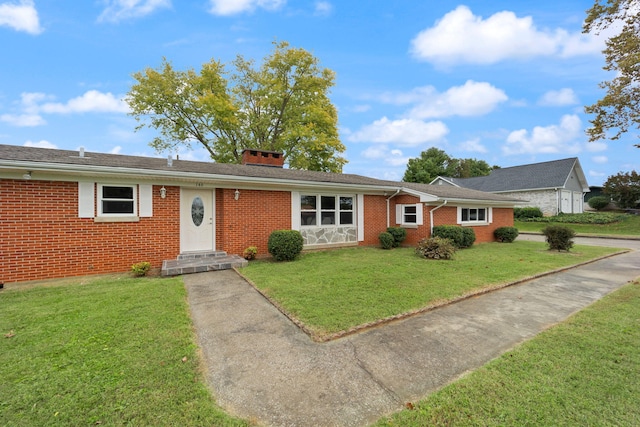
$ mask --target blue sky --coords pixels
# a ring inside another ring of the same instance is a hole
[[[341,140],[347,148],[344,172],[397,180],[403,177],[407,160],[434,146],[457,158],[477,158],[503,167],[578,156],[590,185],[601,185],[607,177],[620,171],[640,170],[637,134],[632,133],[615,142],[588,143],[584,131],[589,121],[582,109],[602,96],[598,83],[612,77],[602,70],[604,36],[581,35],[582,22],[593,1],[467,1],[457,4],[446,1],[398,0],[356,2],[273,0],[110,0],[76,1],[0,0],[0,143],[105,152],[163,157],[147,145],[155,135],[153,130],[134,131],[136,121],[127,115],[127,106],[122,100],[133,82],[132,73],[160,65],[164,56],[178,69],[198,68],[213,58],[229,63],[237,54],[259,61],[271,52],[273,40],[286,41],[315,55],[323,66],[336,71],[336,82],[330,97],[338,109]],[[180,151],[180,159],[209,160],[205,150]]]

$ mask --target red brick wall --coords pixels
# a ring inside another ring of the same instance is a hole
[[[365,196],[365,240],[359,244],[371,246],[379,246],[378,234],[386,230],[386,196]],[[495,240],[493,233],[496,228],[503,226],[513,226],[513,210],[509,208],[493,208],[493,222],[487,225],[479,226],[473,226],[477,243],[490,242]],[[406,227],[407,237],[403,244],[405,246],[415,246],[419,240],[430,235],[430,211],[436,207],[423,205],[423,224],[414,228]],[[457,225],[457,206],[444,206],[434,211],[434,226],[443,225]],[[396,204],[414,204],[420,202],[416,196],[402,195],[391,198],[389,207],[390,215],[390,226],[396,226]]]
[[[272,231],[282,229],[291,229],[291,193],[282,191],[240,190],[239,200],[234,199],[235,189],[216,189],[216,248],[232,254],[242,255],[244,249],[250,246],[258,246],[258,256],[268,255],[267,247],[268,237]]]
[[[382,196],[372,196],[364,195],[364,240],[358,243],[361,245],[374,246],[379,244],[378,234],[386,230],[387,226],[386,207],[386,197]]]
[[[158,185],[153,188],[154,218],[140,218],[140,222],[112,223],[96,223],[90,218],[78,218],[78,183],[66,182],[10,180],[0,180],[0,227],[2,234],[0,249],[2,261],[0,265],[0,283],[92,274],[128,271],[134,262],[149,261],[155,267],[160,267],[163,259],[175,258],[179,251],[179,187],[167,187],[167,199],[160,199]]]

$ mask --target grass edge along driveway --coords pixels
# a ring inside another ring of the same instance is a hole
[[[579,245],[568,252],[548,251],[545,243],[522,241],[509,244],[493,243],[478,244],[457,252],[454,260],[426,260],[415,255],[412,248],[397,248],[389,251],[367,247],[356,247],[304,253],[296,261],[281,263],[269,261],[254,261],[239,271],[291,318],[297,319],[314,339],[321,341],[333,338],[360,326],[449,302],[470,294],[481,292],[546,272],[568,267],[618,252],[618,249]]]
[[[640,282],[636,281],[621,288],[573,315],[563,322],[512,349],[480,368],[434,393],[404,410],[389,417],[381,418],[375,427],[405,426],[507,426],[511,425],[552,426],[640,425],[640,351],[640,310]]]

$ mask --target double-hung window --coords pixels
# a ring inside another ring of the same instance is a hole
[[[402,226],[406,226],[410,228],[416,226],[423,224],[423,217],[422,206],[421,202],[416,204],[402,204],[396,205],[396,223]]]
[[[136,186],[130,185],[106,185],[100,184],[98,188],[98,209],[99,215],[115,216],[122,215],[133,216],[137,215],[136,208]]]
[[[302,194],[300,197],[300,204],[301,226],[345,226],[354,224],[354,196],[326,195],[309,195]]]

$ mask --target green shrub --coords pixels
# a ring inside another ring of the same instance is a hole
[[[379,238],[381,245],[383,249],[390,249],[394,247],[395,240],[392,234],[388,232],[383,232],[379,234]]]
[[[243,252],[243,257],[247,260],[249,261],[255,259],[257,252],[258,251],[256,246],[251,246],[246,248]]]
[[[419,241],[416,249],[415,250],[416,254],[422,257],[430,259],[452,259],[456,251],[456,247],[451,239],[439,237],[432,237],[430,238],[424,238]]]
[[[524,221],[530,222],[551,223],[564,223],[587,224],[609,224],[621,221],[625,219],[627,215],[607,212],[584,212],[586,213],[574,214],[560,214],[556,216],[552,216],[539,218],[530,218]]]
[[[463,239],[462,244],[459,248],[467,248],[471,247],[474,243],[476,239],[475,231],[471,228],[462,227]]]
[[[137,262],[139,263],[135,263],[131,266],[131,270],[134,275],[138,277],[146,276],[146,275],[149,271],[151,268],[151,263],[149,262]]]
[[[524,207],[522,208],[514,208],[514,219],[520,220],[532,218],[540,218],[544,216],[540,208],[536,207]]]
[[[401,244],[406,238],[407,234],[406,229],[405,229],[401,227],[388,227],[387,232],[391,234],[394,240],[393,248],[394,247],[399,247]]]
[[[609,205],[610,201],[609,197],[605,196],[594,196],[587,201],[588,205],[593,209],[599,211],[603,209]]]
[[[459,226],[447,225],[433,227],[433,237],[437,237],[446,238],[452,240],[454,245],[459,249],[471,247],[476,239],[475,233],[473,229]]]
[[[575,234],[574,230],[564,226],[550,225],[541,230],[545,236],[550,250],[556,250],[560,251],[562,250],[569,251],[573,244],[573,238]]]
[[[516,239],[519,234],[518,228],[505,226],[506,227],[500,227],[494,230],[494,236],[498,242],[508,243],[512,243]]]
[[[304,240],[299,231],[295,230],[276,230],[271,233],[268,240],[268,252],[278,261],[292,261],[302,252]]]

